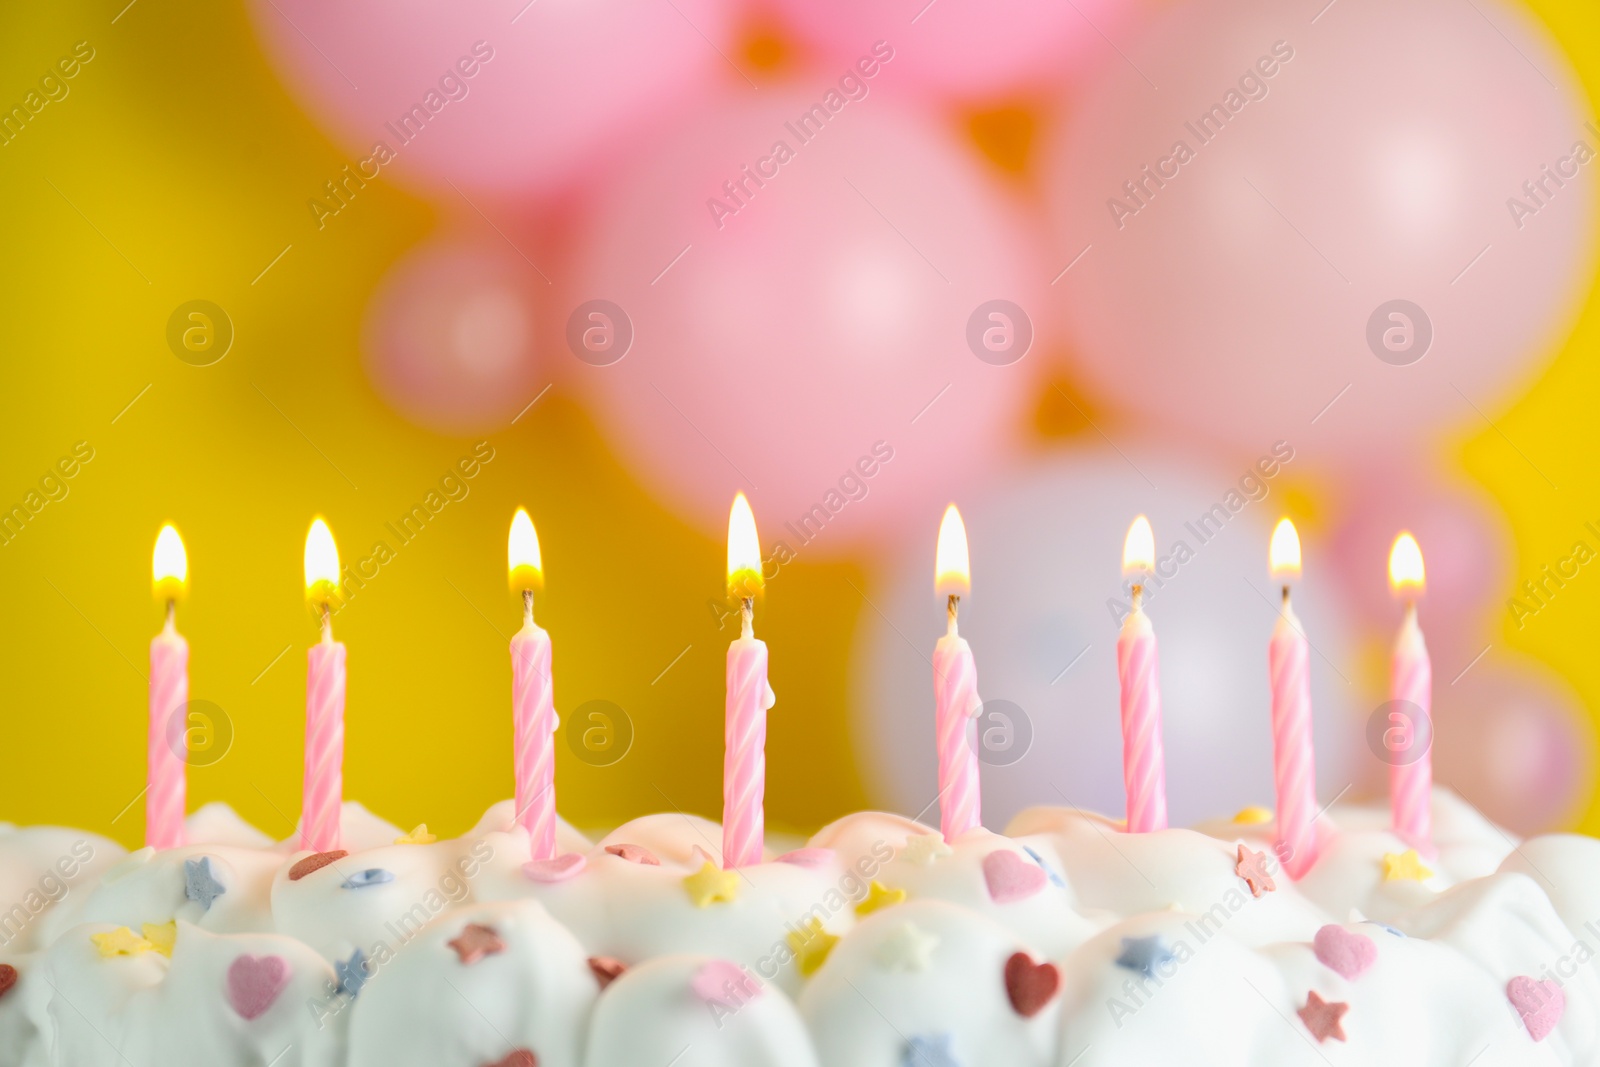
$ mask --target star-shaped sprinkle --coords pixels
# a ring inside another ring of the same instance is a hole
[[[901,923],[878,944],[874,958],[885,970],[924,971],[930,966],[932,953],[939,943],[938,937],[923,930],[912,922],[906,921]]]
[[[942,835],[937,833],[915,835],[908,837],[900,852],[900,858],[910,862],[925,865],[931,864],[937,860],[952,855],[953,851],[945,841]]]
[[[1342,1027],[1342,1018],[1349,1009],[1349,1004],[1342,1002],[1325,1002],[1314,990],[1308,993],[1308,1002],[1297,1013],[1311,1033],[1322,1043],[1331,1037],[1342,1042],[1347,1040]]]
[[[1434,876],[1434,872],[1423,863],[1416,849],[1409,849],[1402,853],[1386,853],[1382,859],[1384,881],[1396,881],[1407,880],[1421,882]]]
[[[487,956],[501,953],[506,949],[506,945],[494,928],[482,924],[472,923],[467,925],[457,938],[446,943],[458,954],[460,963],[464,966],[473,965]]]
[[[919,1035],[909,1038],[902,1052],[900,1067],[960,1067],[951,1049],[951,1035],[947,1033],[940,1033],[935,1035]]]
[[[704,863],[699,871],[684,878],[683,883],[695,907],[704,908],[714,902],[730,903],[737,899],[739,888],[739,875],[734,871],[723,871],[709,861]]]
[[[306,857],[294,864],[290,869],[288,877],[292,881],[297,881],[349,855],[344,849],[326,852],[316,853]]]
[[[429,833],[426,822],[415,827],[410,833],[395,839],[395,845],[423,845],[435,843],[438,839],[436,835]]]
[[[361,889],[393,882],[395,877],[392,872],[381,868],[370,868],[355,872],[346,879],[340,886],[344,889]]]
[[[621,961],[612,957],[590,957],[587,961],[589,967],[603,991],[614,981],[627,971],[627,965]]]
[[[356,997],[369,979],[366,959],[363,952],[357,947],[348,960],[335,960],[333,964],[337,981],[337,991]]]
[[[821,919],[814,916],[800,929],[791,929],[786,938],[787,944],[796,955],[799,971],[803,977],[808,977],[820,969],[840,938],[823,930]]]
[[[202,856],[184,860],[185,892],[187,899],[200,903],[204,910],[208,910],[216,898],[227,891],[213,876],[210,857]]]
[[[1239,811],[1233,818],[1234,824],[1247,825],[1259,825],[1273,821],[1274,813],[1270,809],[1259,806],[1249,806]]]
[[[1147,978],[1155,978],[1156,968],[1177,959],[1158,934],[1147,937],[1122,939],[1122,951],[1115,961],[1116,965],[1142,974]]]
[[[855,905],[855,911],[858,916],[865,916],[882,909],[903,903],[907,896],[906,890],[900,888],[890,889],[874,879],[870,884],[867,896]]]
[[[1250,850],[1247,846],[1241,843],[1237,850],[1236,875],[1246,881],[1253,897],[1259,898],[1266,892],[1275,891],[1277,885],[1266,867],[1266,856],[1264,852]]]
[[[504,1058],[486,1066],[487,1067],[538,1067],[539,1062],[536,1054],[527,1049],[515,1049]]]
[[[19,971],[11,964],[0,964],[0,998],[4,997],[16,984],[19,978]]]
[[[170,959],[172,957],[177,935],[177,925],[175,920],[164,924],[143,924],[141,931],[144,939],[149,942],[154,951]]]
[[[108,932],[91,935],[91,939],[102,957],[109,958],[119,956],[136,956],[154,949],[150,941],[133,933],[130,928],[124,926]]]

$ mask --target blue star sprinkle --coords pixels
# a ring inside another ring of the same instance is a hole
[[[951,1035],[946,1032],[932,1036],[914,1036],[909,1039],[902,1053],[901,1067],[961,1067],[950,1049]]]
[[[1177,959],[1163,942],[1159,934],[1143,938],[1122,938],[1122,951],[1115,961],[1118,966],[1141,973],[1147,978],[1155,978],[1155,968]]]
[[[1045,871],[1051,883],[1060,888],[1065,888],[1065,882],[1044,860],[1039,853],[1030,847],[1023,845],[1023,850],[1039,867]]]
[[[333,963],[337,982],[337,991],[356,997],[369,979],[368,969],[364,955],[358,947],[348,961],[337,960]]]
[[[394,881],[394,875],[385,869],[377,868],[372,868],[355,872],[343,882],[341,887],[345,889],[359,889],[392,882]]]
[[[185,892],[187,899],[200,903],[205,911],[209,909],[216,898],[227,891],[213,876],[210,857],[202,857],[184,860]]]
[[[1365,923],[1377,926],[1395,937],[1404,938],[1408,935],[1391,926],[1375,920],[1364,920]]]

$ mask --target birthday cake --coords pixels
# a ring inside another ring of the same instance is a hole
[[[668,1067],[1120,1067],[1161,1064],[1273,1067],[1290,1061],[1440,1067],[1600,1063],[1600,841],[1562,833],[1517,841],[1444,789],[1433,794],[1435,853],[1423,857],[1388,830],[1388,808],[1334,807],[1319,819],[1320,860],[1298,881],[1279,869],[1269,812],[1250,810],[1227,822],[1141,834],[1070,807],[1023,811],[1002,835],[978,828],[948,843],[936,831],[895,814],[853,814],[762,863],[724,871],[717,824],[682,814],[641,817],[592,843],[562,823],[556,859],[531,862],[529,838],[506,801],[459,839],[406,832],[346,803],[339,851],[315,854],[273,842],[218,804],[190,816],[186,847],[128,852],[106,838],[66,828],[0,828],[0,1063],[21,1067]]]

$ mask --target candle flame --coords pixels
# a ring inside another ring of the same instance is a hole
[[[759,538],[752,510],[744,494],[739,491],[734,499],[730,512],[727,542],[727,586],[730,597],[747,599],[762,591],[764,584]]]
[[[936,547],[935,578],[936,592],[943,596],[964,596],[970,594],[970,564],[968,539],[964,524],[956,505],[949,504],[941,520]]]
[[[188,565],[185,547],[177,530],[169,523],[161,528],[154,548],[152,562],[152,587],[155,598],[159,601],[173,602],[182,598],[187,588]]]
[[[508,570],[510,586],[515,593],[538,589],[543,587],[542,558],[536,530],[525,509],[517,508],[511,524],[508,541]]]
[[[1418,543],[1409,531],[1402,531],[1395,540],[1389,558],[1389,577],[1391,589],[1396,595],[1410,594],[1419,595],[1425,590],[1425,572],[1423,558]]]
[[[1131,524],[1125,539],[1122,568],[1124,577],[1135,578],[1153,570],[1155,561],[1155,545],[1152,527],[1147,517],[1141,514]]]
[[[315,603],[325,604],[336,596],[339,571],[339,560],[337,548],[332,535],[325,521],[319,516],[314,519],[307,535],[304,553],[304,569],[307,597]]]
[[[1269,552],[1270,570],[1273,578],[1285,584],[1300,577],[1302,565],[1301,546],[1297,531],[1290,519],[1282,517],[1272,533]]]

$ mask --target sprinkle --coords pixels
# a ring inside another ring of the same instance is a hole
[[[1017,853],[1001,848],[983,857],[982,869],[989,896],[996,904],[1006,904],[1031,898],[1043,890],[1048,880],[1045,871],[1040,867],[1030,863]]]
[[[928,865],[939,859],[953,855],[953,851],[945,841],[942,835],[936,833],[909,836],[900,851],[900,858],[913,863]]]
[[[1409,849],[1403,853],[1386,853],[1382,859],[1384,882],[1407,880],[1421,882],[1434,876],[1434,872],[1424,865],[1416,849]]]
[[[1374,920],[1362,920],[1363,923],[1377,926],[1393,936],[1404,939],[1407,935],[1393,926]]]
[[[184,861],[185,893],[187,899],[200,903],[203,910],[208,910],[217,897],[225,894],[226,890],[213,875],[210,857],[202,856]]]
[[[872,880],[866,897],[855,905],[855,911],[858,916],[865,916],[882,909],[903,903],[907,897],[906,891],[901,888],[889,889],[877,880]]]
[[[587,859],[580,853],[572,852],[563,854],[548,860],[532,861],[523,865],[522,869],[526,877],[535,882],[543,884],[553,884],[563,882],[575,877],[585,869]]]
[[[924,971],[930,966],[932,953],[939,943],[939,938],[922,930],[912,922],[906,921],[899,924],[877,947],[875,958],[879,965],[886,969],[912,971]]]
[[[703,908],[714,902],[730,903],[737,899],[739,891],[739,875],[733,871],[723,871],[708,861],[703,864],[699,871],[682,879],[684,886],[696,908]]]
[[[1066,883],[1036,850],[1024,844],[1023,850],[1041,869],[1045,870],[1051,883],[1060,888],[1066,888]]]
[[[827,866],[834,861],[836,854],[835,850],[827,848],[802,848],[785,853],[777,857],[775,862],[779,862],[811,869],[819,869]]]
[[[491,1064],[486,1065],[486,1067],[538,1067],[538,1059],[534,1052],[527,1049],[515,1049],[504,1058]]]
[[[1142,974],[1147,978],[1156,978],[1156,969],[1174,961],[1176,957],[1164,943],[1159,934],[1142,938],[1122,938],[1122,952],[1115,960],[1116,965]]]
[[[590,957],[587,962],[590,969],[599,983],[601,989],[604,990],[627,970],[627,965],[621,961],[612,957]]]
[[[1237,849],[1236,875],[1246,881],[1253,897],[1259,898],[1266,892],[1275,891],[1276,885],[1266,866],[1266,856],[1264,852],[1250,850],[1242,842]]]
[[[341,884],[341,888],[355,890],[393,882],[395,878],[392,872],[381,868],[370,868],[355,872]]]
[[[154,951],[170,959],[173,954],[177,933],[177,925],[175,920],[164,924],[143,924],[141,932],[145,940],[149,942]]]
[[[1061,986],[1061,974],[1055,964],[1049,962],[1037,963],[1025,952],[1018,951],[1008,958],[1004,968],[1004,979],[1008,997],[1015,1011],[1024,1018],[1031,1018],[1044,1008],[1055,996]]]
[[[124,926],[108,932],[89,935],[102,956],[108,958],[119,956],[135,956],[153,950],[154,946],[147,940],[133,933],[130,928]]]
[[[19,971],[11,964],[0,964],[0,997],[4,997],[16,984],[19,978]]]
[[[337,991],[356,997],[370,978],[369,969],[363,952],[357,947],[348,960],[336,960],[333,964],[337,981]]]
[[[313,854],[295,863],[291,868],[288,876],[290,881],[297,881],[309,875],[338,860],[349,856],[345,849]]]
[[[821,968],[840,938],[824,930],[820,918],[812,916],[802,928],[790,930],[786,938],[787,943],[796,956],[800,974],[807,978]]]
[[[1274,817],[1273,811],[1267,808],[1259,806],[1249,806],[1239,811],[1233,818],[1234,824],[1249,825],[1258,825],[1271,822]]]
[[[625,843],[606,846],[605,852],[629,862],[645,865],[659,866],[660,862],[653,852],[642,846]]]
[[[1566,1003],[1565,995],[1559,984],[1552,980],[1539,981],[1527,976],[1515,976],[1507,984],[1507,996],[1525,1025],[1533,1041],[1540,1042],[1552,1032],[1564,1014]]]
[[[230,966],[227,975],[227,993],[230,1004],[241,1017],[251,1022],[266,1012],[289,984],[292,974],[288,961],[279,956],[256,957],[246,954],[236,958]]]
[[[728,960],[714,959],[703,964],[691,977],[690,988],[705,1003],[718,1003],[737,1008],[745,1001],[758,996],[763,992],[763,987],[757,980],[742,968]]]
[[[494,928],[483,924],[471,923],[466,926],[461,934],[454,940],[447,942],[447,946],[455,950],[463,967],[473,965],[487,956],[501,953],[506,950],[506,945]]]
[[[1377,961],[1377,946],[1366,936],[1346,929],[1342,926],[1329,924],[1319,929],[1314,938],[1313,945],[1317,959],[1332,970],[1348,980],[1356,980]]]
[[[1313,1035],[1321,1044],[1331,1037],[1342,1042],[1347,1041],[1342,1027],[1342,1018],[1349,1009],[1349,1004],[1341,1002],[1325,1002],[1314,990],[1308,993],[1308,1003],[1296,1012]]]
[[[436,835],[429,833],[426,823],[421,823],[409,833],[394,840],[394,844],[399,845],[425,845],[434,843],[438,840]]]
[[[909,1038],[902,1052],[900,1067],[960,1067],[951,1050],[951,1036],[948,1032],[929,1036],[918,1035]]]
[[[720,862],[716,860],[709,851],[697,844],[692,846],[691,852],[693,859],[697,860],[702,863],[710,863],[720,867]]]

